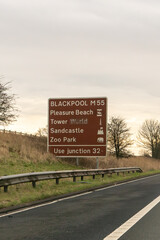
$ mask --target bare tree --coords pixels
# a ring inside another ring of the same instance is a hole
[[[111,117],[111,118],[108,125],[108,139],[109,147],[108,147],[111,153],[115,154],[117,158],[122,157],[128,155],[128,147],[132,145],[133,141],[130,138],[131,135],[129,131],[131,130],[128,128],[126,123],[124,119],[120,117]]]
[[[0,125],[8,124],[16,120],[18,111],[15,105],[15,94],[12,94],[9,92],[11,87],[10,86],[10,82],[4,83],[1,82],[2,77],[0,77]]]
[[[39,128],[37,132],[36,133],[37,136],[42,137],[47,137],[48,131],[48,127],[47,126],[43,128]]]
[[[160,152],[160,123],[156,120],[145,120],[145,121],[142,125],[138,132],[138,137],[137,137],[139,145],[145,149],[153,158],[159,158]]]

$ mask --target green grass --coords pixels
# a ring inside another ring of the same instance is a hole
[[[108,184],[114,184],[118,182],[133,178],[136,178],[142,176],[146,176],[158,173],[160,173],[160,171],[148,171],[150,172],[140,173],[132,173],[123,175],[121,174],[118,176],[115,174],[112,175],[112,177],[105,175],[103,179],[101,176],[98,176],[93,180],[92,176],[88,177],[84,177],[84,181],[81,181],[79,177],[78,176],[75,183],[72,178],[68,179],[60,179],[60,183],[56,186],[55,180],[50,180],[37,182],[36,187],[37,188],[32,188],[32,187],[31,183],[21,184],[13,186],[9,186],[7,194],[3,192],[3,188],[1,188],[0,193],[0,208],[3,208],[31,202],[38,200],[44,199],[53,196],[59,196],[63,194],[71,193],[96,187]]]
[[[106,175],[103,179],[101,176],[96,176],[96,179],[94,180],[90,177],[84,177],[84,182],[81,182],[79,177],[74,184],[72,177],[71,179],[60,179],[59,185],[56,185],[55,180],[41,181],[36,183],[36,188],[34,189],[31,183],[28,183],[11,186],[8,187],[8,192],[5,194],[3,188],[0,188],[0,208],[8,207],[43,199],[53,196],[59,196],[63,194],[71,193],[80,191],[95,187],[101,186],[107,184],[114,184],[120,181],[141,176],[144,176],[156,173],[160,173],[160,171],[155,171],[145,172],[151,169],[160,169],[160,162],[155,159],[147,158],[137,158],[137,157],[126,159],[121,159],[117,161],[117,159],[109,156],[108,161],[104,160],[99,163],[102,168],[118,167],[127,166],[138,166],[144,169],[145,173],[134,173],[117,176],[115,173],[112,177]],[[47,140],[44,138],[35,138],[13,134],[0,134],[0,176],[18,174],[22,173],[50,171],[67,170],[81,169],[84,167],[78,167],[74,165],[68,163],[61,160],[57,160],[53,155],[46,152],[47,146]],[[91,159],[80,159],[80,163],[87,168],[92,168],[96,165],[96,161]]]
[[[72,165],[68,163],[60,162],[50,162],[46,161],[42,162],[38,162],[34,163],[30,161],[25,161],[22,159],[18,159],[18,160],[14,158],[11,158],[7,160],[1,160],[0,163],[0,176],[17,174],[24,173],[34,172],[49,171],[68,170],[72,170],[77,169],[77,166]],[[78,167],[81,168],[83,167]]]

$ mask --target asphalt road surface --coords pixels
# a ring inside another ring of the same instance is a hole
[[[58,201],[39,207],[35,207],[32,209],[25,210],[5,216],[0,216],[0,240],[83,240],[102,240],[113,232],[134,215],[160,195],[160,175],[156,175],[148,178],[138,180],[123,184],[118,185],[104,189],[94,191],[86,194],[65,199]],[[140,220],[121,237],[118,239],[123,240],[160,240],[160,229],[159,225],[160,221],[160,204],[158,204]]]
[[[154,208],[136,224],[125,234],[118,240],[121,240],[141,240],[159,240],[160,238],[160,204],[159,204]]]

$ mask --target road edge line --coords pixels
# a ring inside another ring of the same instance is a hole
[[[141,219],[150,211],[160,202],[160,196],[159,196],[151,202],[137,213],[132,217],[124,223],[118,228],[110,234],[103,239],[104,240],[117,240],[123,235],[132,227]]]

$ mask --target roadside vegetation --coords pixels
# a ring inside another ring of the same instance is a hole
[[[131,133],[124,118],[114,116],[110,118],[108,125],[108,148],[111,155],[109,155],[105,158],[99,158],[99,168],[135,167],[140,167],[143,171],[143,173],[127,174],[119,176],[115,175],[109,176],[102,178],[98,175],[94,181],[91,177],[86,177],[83,182],[77,179],[76,183],[71,179],[66,179],[60,180],[60,184],[56,185],[54,180],[38,182],[35,189],[32,188],[30,183],[12,186],[9,187],[9,191],[5,194],[2,187],[0,190],[0,208],[12,206],[19,204],[26,203],[46,198],[51,196],[55,196],[91,188],[97,186],[113,183],[127,179],[144,175],[153,174],[159,172],[160,166],[160,123],[155,120],[146,120],[139,130],[137,138],[138,143],[145,151],[145,155],[149,157],[131,157],[132,155],[129,149],[133,142],[131,139]],[[6,133],[0,130],[0,176],[17,174],[31,172],[64,170],[82,169],[83,168],[87,169],[96,168],[96,162],[95,158],[79,158],[79,166],[76,166],[76,159],[64,159],[56,158],[47,152],[47,141],[46,137],[47,133],[47,127],[38,130],[36,134],[38,136],[19,135],[12,133]],[[3,126],[7,125],[16,120],[18,116],[18,110],[16,106],[16,96],[10,92],[11,89],[10,82],[3,83],[3,76],[0,76],[0,125]]]
[[[112,177],[107,175],[103,178],[97,175],[94,181],[92,177],[85,177],[83,182],[79,177],[75,183],[72,179],[60,179],[59,185],[56,185],[55,180],[51,180],[38,182],[36,188],[32,188],[32,183],[27,183],[13,186],[9,186],[8,192],[4,194],[3,188],[0,189],[0,208],[4,208],[47,198],[52,196],[56,196],[69,193],[83,190],[98,186],[101,186],[106,184],[115,183],[127,179],[160,172],[160,161],[149,157],[140,157],[118,158],[109,155],[108,157],[99,159],[99,168],[126,167],[136,166],[142,168],[143,173],[126,174],[118,176],[114,173]],[[96,168],[96,162],[95,158],[87,158],[89,159],[81,158],[79,160],[79,166],[76,166],[76,159],[57,159],[46,151],[47,146],[46,137],[23,136],[12,133],[6,133],[0,132],[0,176],[29,172],[52,171],[60,170],[87,169]]]

